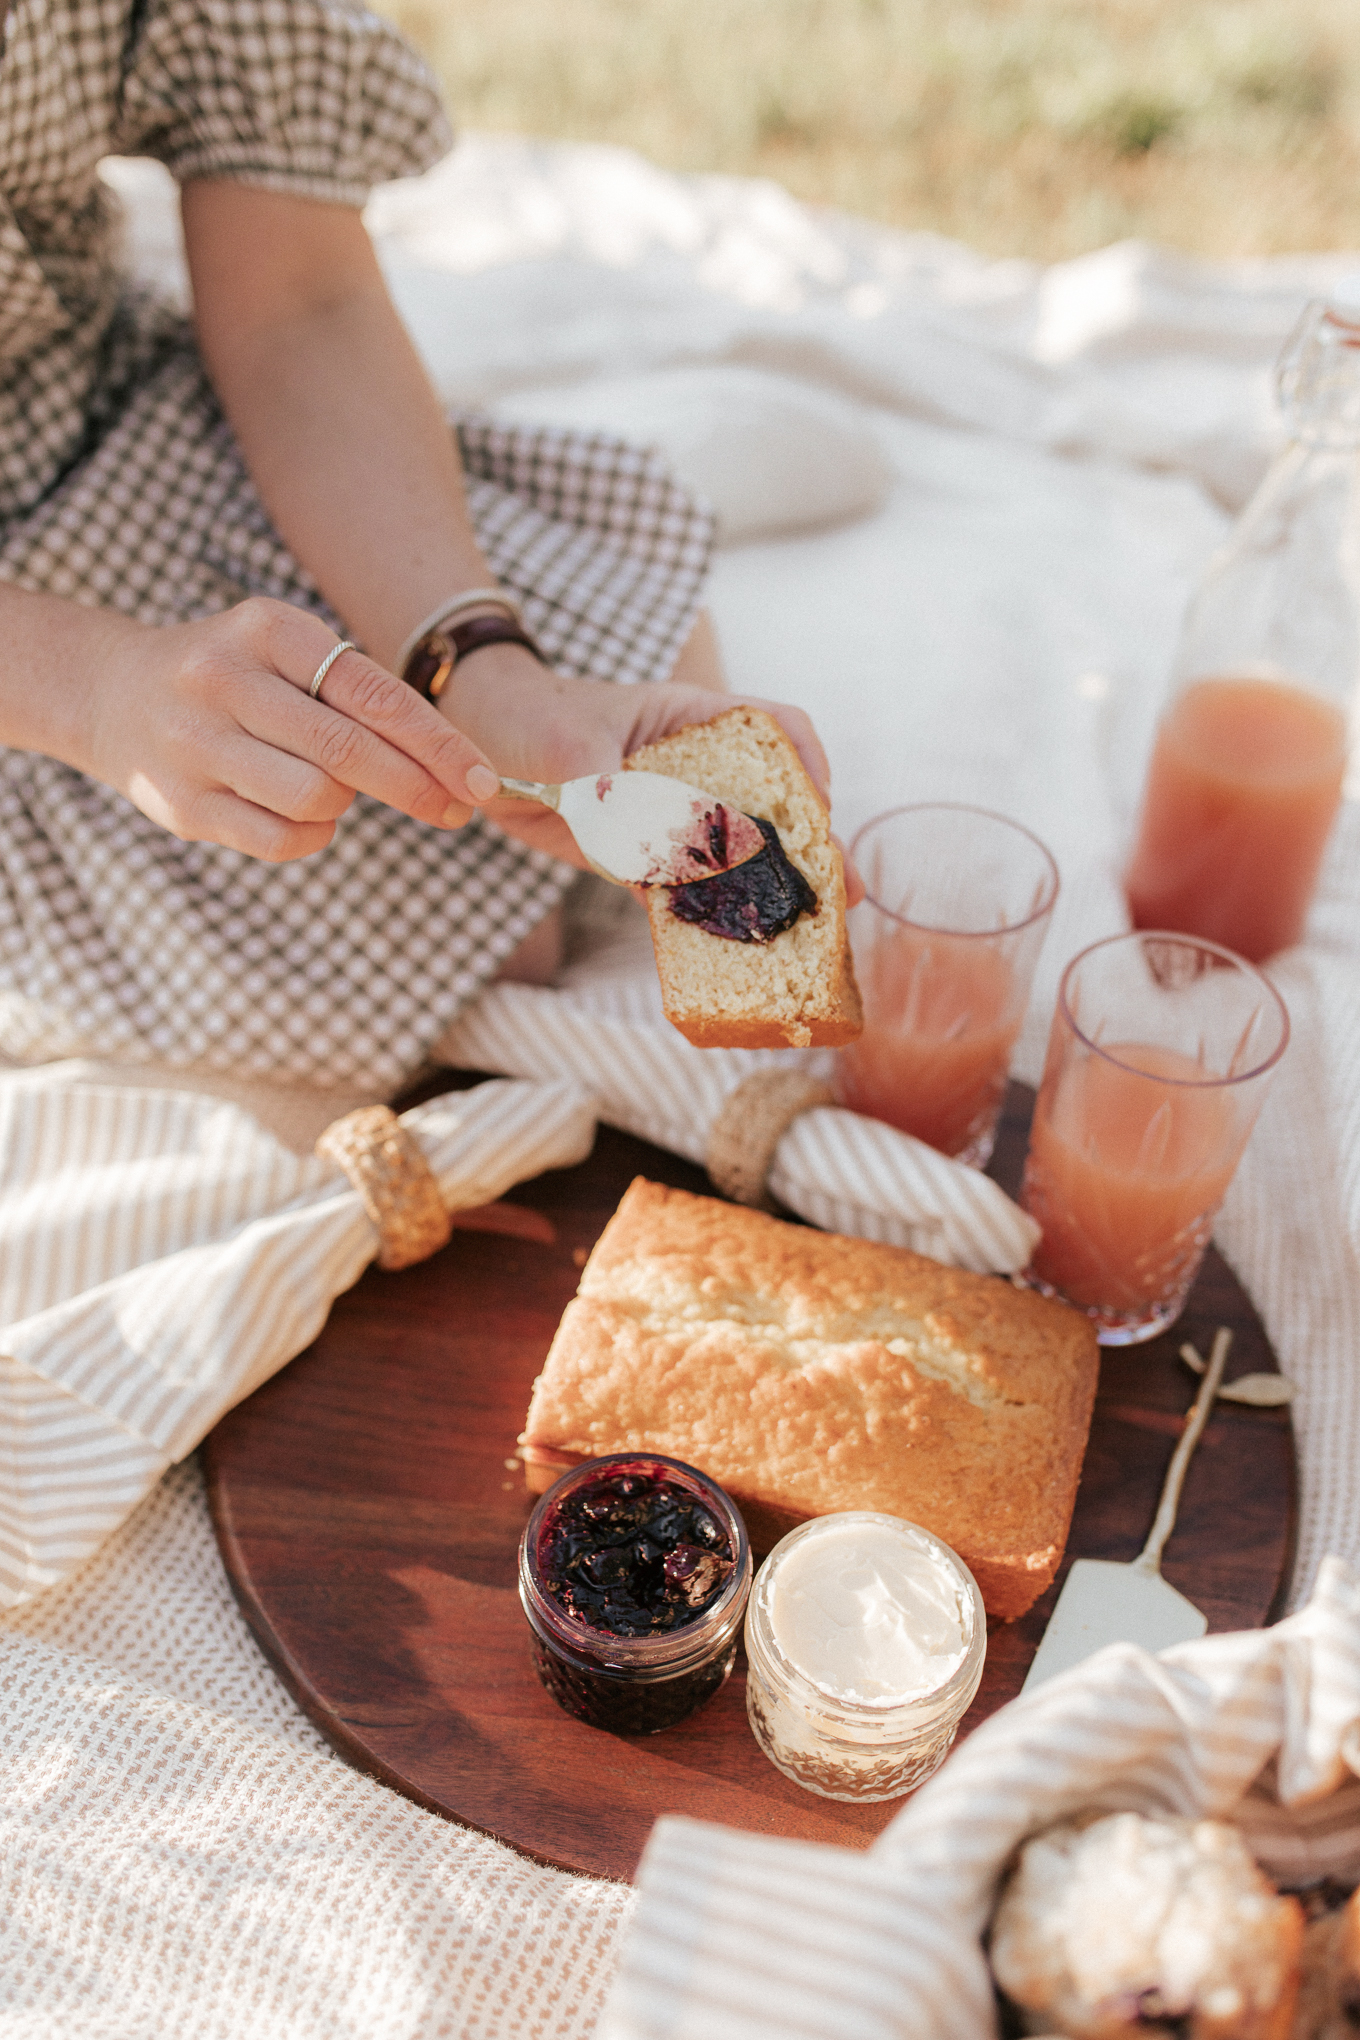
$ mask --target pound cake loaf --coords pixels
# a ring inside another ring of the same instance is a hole
[[[682,729],[633,754],[627,767],[684,779],[766,824],[767,850],[751,867],[681,888],[650,888],[646,899],[666,1015],[697,1046],[779,1047],[842,1044],[859,1034],[863,1021],[846,932],[844,875],[839,851],[830,838],[828,812],[785,731],[764,711],[736,706],[711,721]]]
[[[915,1521],[947,1541],[973,1571],[989,1613],[1011,1620],[1025,1612],[1052,1581],[1064,1549],[1090,1422],[1099,1361],[1094,1331],[1082,1314],[999,1280],[952,1269],[902,1249],[821,1233],[746,1208],[635,1180],[592,1252],[536,1383],[521,1444],[530,1486],[541,1492],[563,1468],[602,1453],[645,1448],[708,1471],[738,1502],[757,1552],[810,1517],[851,1509],[881,1511]]]

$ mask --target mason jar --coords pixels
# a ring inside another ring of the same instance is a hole
[[[944,1759],[981,1678],[986,1648],[986,1619],[979,1590],[969,1570],[947,1545],[917,1524],[876,1512],[846,1512],[815,1519],[790,1532],[772,1551],[757,1576],[746,1618],[747,1712],[756,1741],[781,1772],[815,1794],[842,1801],[876,1801],[900,1797],[928,1777]]]
[[[693,1466],[654,1454],[618,1453],[585,1462],[561,1477],[539,1500],[526,1526],[519,1553],[519,1593],[528,1622],[534,1665],[544,1687],[566,1712],[593,1727],[631,1735],[654,1734],[679,1722],[716,1694],[731,1672],[753,1571],[746,1529],[736,1507],[718,1484]],[[621,1633],[614,1623],[635,1628],[650,1608],[654,1625],[647,1633]]]

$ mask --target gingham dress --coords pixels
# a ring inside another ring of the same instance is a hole
[[[105,153],[154,155],[182,180],[211,175],[358,206],[376,181],[422,171],[451,140],[429,74],[392,30],[349,0],[12,0],[0,63],[0,578],[157,624],[206,616],[256,592],[300,604],[342,627],[268,521],[182,321],[131,294],[116,274],[116,206],[95,168]],[[0,749],[0,1054],[27,1060],[77,1053],[202,1065],[234,1076],[393,1090],[418,1067],[448,1023],[562,894],[571,872],[484,824],[438,833],[361,797],[346,814],[328,851],[281,867],[169,836],[113,791],[45,757]],[[478,537],[501,581],[521,595],[529,624],[559,668],[612,682],[666,675],[693,621],[708,555],[709,521],[651,455],[613,441],[461,421],[458,430]]]

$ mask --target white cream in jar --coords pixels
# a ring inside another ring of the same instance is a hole
[[[778,1543],[757,1576],[746,1621],[748,1715],[761,1748],[784,1773],[824,1797],[874,1800],[900,1796],[931,1773],[943,1759],[980,1679],[986,1644],[985,1616],[975,1581],[955,1553],[930,1533],[902,1519],[870,1512],[845,1512],[805,1524]]]

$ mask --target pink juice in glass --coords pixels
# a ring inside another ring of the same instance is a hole
[[[1205,1083],[1202,1067],[1180,1051],[1137,1042],[1102,1045],[1106,1054],[1071,1063],[1036,1105],[1022,1195],[1025,1207],[1044,1229],[1033,1263],[1033,1273],[1078,1306],[1138,1313],[1189,1285],[1249,1132],[1232,1090]]]
[[[1177,698],[1159,730],[1144,798],[1138,841],[1125,881],[1135,927],[1177,930],[1216,940],[1256,963],[1299,940],[1332,823],[1341,799],[1347,748],[1347,720],[1339,707],[1302,688],[1274,681],[1215,677],[1195,681]]]
[[[1032,1127],[1020,1201],[1043,1230],[1025,1279],[1088,1313],[1103,1345],[1139,1344],[1172,1324],[1184,1306],[1219,1209],[1289,1039],[1288,1011],[1275,988],[1246,960],[1220,945],[1177,933],[1150,931],[1105,938],[1075,956],[1063,972]]]
[[[864,1032],[842,1052],[838,1094],[845,1106],[882,1120],[952,1156],[964,1153],[992,1126],[1005,1091],[1011,1051],[1023,1017],[1023,997],[1007,956],[971,937],[898,926],[880,934],[857,965],[865,1007]]]
[[[957,803],[919,803],[881,814],[859,831],[851,848],[867,889],[848,921],[864,1012],[863,1033],[839,1053],[835,1095],[842,1105],[885,1122],[972,1166],[983,1167],[991,1153],[1013,1046],[1023,1021],[1035,964],[1058,892],[1058,870],[1048,849],[1023,826],[988,811]]]

